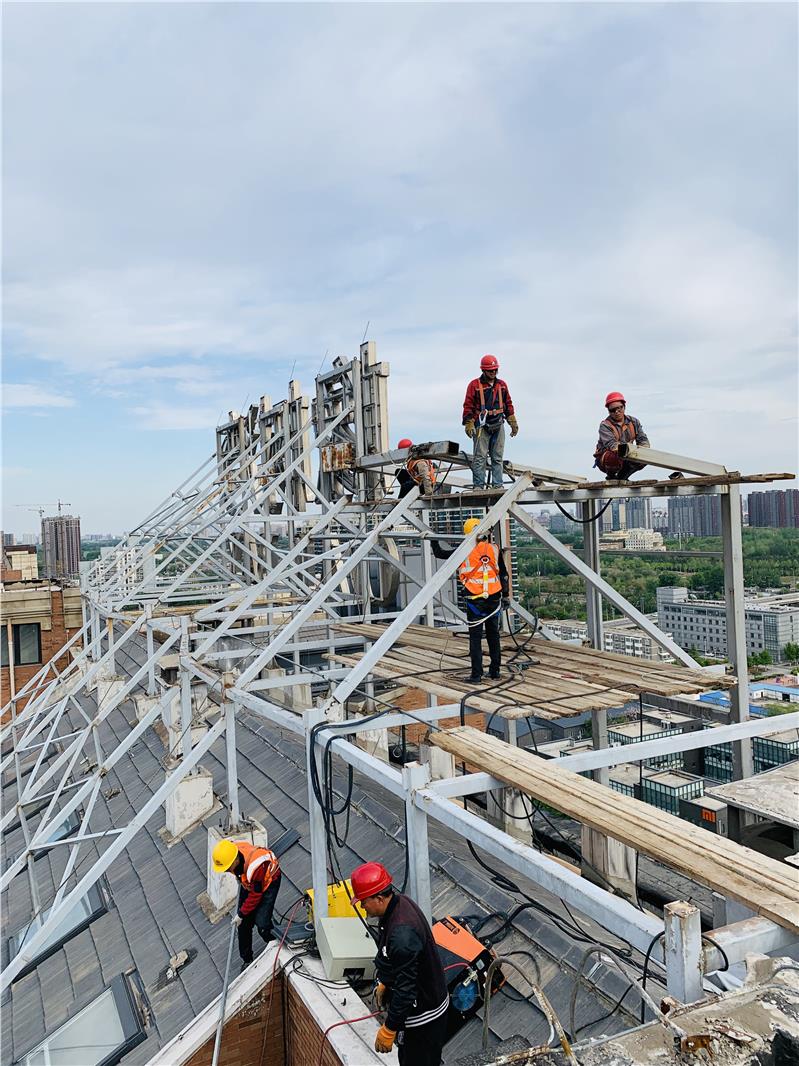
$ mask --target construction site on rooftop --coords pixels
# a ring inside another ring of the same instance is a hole
[[[80,625],[34,676],[16,674],[9,621],[2,712],[2,1058],[5,1064],[327,1066],[398,1061],[375,1051],[374,944],[341,884],[361,862],[380,862],[428,920],[444,960],[450,1001],[442,1061],[449,1066],[478,1064],[799,1063],[799,709],[774,720],[750,716],[741,529],[741,486],[794,478],[792,472],[740,473],[715,462],[629,445],[626,458],[649,467],[637,481],[607,481],[506,461],[501,488],[472,487],[472,454],[448,439],[392,449],[389,433],[389,369],[370,340],[317,376],[310,396],[294,380],[277,403],[266,397],[218,427],[210,455],[122,541],[80,572]],[[721,510],[728,663],[705,668],[601,577],[598,516],[608,499],[716,496]],[[240,975],[232,962],[236,882],[214,870],[213,851],[221,839],[250,842],[277,854],[282,871],[273,938]],[[514,544],[520,530],[551,552],[585,583],[588,645],[560,641],[520,602]],[[474,682],[460,569],[481,537],[494,540],[510,581],[501,621],[499,677]],[[603,651],[603,603],[624,616],[671,658],[666,663]],[[575,507],[585,543],[581,554],[564,545],[536,519],[536,506]],[[395,473],[418,459],[435,465],[435,492],[396,494]],[[453,935],[478,946],[468,955],[450,955]],[[698,698],[711,690],[727,697],[716,704]]]

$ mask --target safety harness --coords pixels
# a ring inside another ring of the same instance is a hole
[[[478,378],[477,387],[480,397],[480,413],[478,417],[478,425],[483,428],[488,421],[492,421],[498,418],[501,419],[504,414],[504,406],[503,389],[497,381],[491,387],[484,385]],[[490,391],[490,399],[491,407],[486,403],[486,391]]]
[[[624,421],[620,425],[609,418],[603,420],[602,424],[607,425],[614,434],[616,441],[620,443],[624,441],[631,443],[635,441],[636,437],[636,430],[633,422],[625,417]],[[596,460],[607,450],[607,446],[602,444],[598,444],[594,454]]]

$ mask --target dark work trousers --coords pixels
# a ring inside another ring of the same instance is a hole
[[[469,624],[469,645],[472,675],[481,676],[483,672],[482,638],[484,629],[488,645],[490,660],[490,671],[498,674],[501,663],[500,626],[500,610],[501,596],[496,594],[485,599],[475,600],[467,599],[467,620]],[[480,622],[481,617],[486,620]]]
[[[446,1035],[448,1011],[442,1017],[422,1026],[406,1028],[398,1034],[398,1057],[400,1066],[440,1066],[442,1050]]]
[[[265,892],[257,908],[250,913],[242,916],[242,922],[238,929],[238,944],[240,956],[243,962],[248,963],[252,962],[253,958],[252,940],[253,936],[253,927],[257,926],[259,932],[265,943],[269,943],[272,938],[272,918],[282,876],[279,872]],[[241,908],[249,893],[245,888],[240,887],[237,913],[241,914]]]

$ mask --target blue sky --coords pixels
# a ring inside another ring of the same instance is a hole
[[[282,399],[291,369],[309,390],[324,355],[354,355],[367,323],[381,358],[390,362],[391,436],[459,440],[462,394],[484,351],[496,353],[516,402],[521,431],[506,451],[510,457],[552,469],[588,473],[605,392],[620,387],[656,445],[746,471],[797,469],[797,8],[789,4],[8,4],[3,12],[3,118],[3,527],[19,533],[37,527],[37,515],[14,506],[68,500],[87,531],[128,530],[212,451],[216,421],[264,393]]]

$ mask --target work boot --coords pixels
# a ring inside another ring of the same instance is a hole
[[[478,674],[472,673],[468,679],[470,683],[478,683],[482,682],[483,674]]]
[[[252,962],[253,960],[251,957],[250,959],[241,961],[239,975],[243,974],[244,972]]]
[[[497,669],[492,668],[489,673],[489,678],[493,680],[499,679],[501,675],[500,672],[500,668],[495,668]]]
[[[675,480],[682,479],[684,476],[681,471],[674,471],[668,476],[670,480]]]

